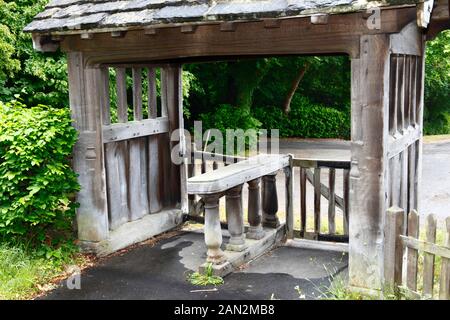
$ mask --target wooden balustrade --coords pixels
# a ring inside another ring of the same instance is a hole
[[[224,254],[220,248],[222,243],[222,235],[219,211],[219,199],[225,195],[226,201],[226,216],[230,238],[225,250],[234,251],[243,251],[248,247],[244,238],[255,239],[260,239],[264,237],[263,224],[265,227],[278,228],[280,224],[277,214],[278,209],[275,176],[278,170],[285,169],[287,188],[292,190],[291,155],[260,155],[253,157],[221,167],[217,163],[216,158],[223,158],[227,156],[215,155],[213,170],[207,171],[204,159],[201,164],[205,172],[200,175],[189,177],[187,184],[187,193],[191,196],[190,200],[195,201],[194,196],[199,196],[204,204],[204,225],[205,242],[207,249],[207,261],[216,265],[225,264]],[[242,187],[247,182],[249,186],[248,219],[250,225],[246,237],[244,233],[244,224],[242,204]],[[286,207],[286,212],[292,214],[292,192],[287,192]],[[260,194],[260,183],[262,177],[263,183],[262,198]],[[287,231],[292,230],[292,224],[286,227]],[[294,221],[288,214],[287,221]],[[191,173],[196,171],[192,168],[187,171]],[[193,159],[197,155],[193,151]],[[195,207],[195,202],[190,206]],[[195,166],[194,162],[191,166]]]
[[[294,230],[294,213],[287,210],[293,210],[293,204],[286,203],[286,214],[293,221],[287,221],[286,226],[293,229],[290,233],[297,237],[318,240],[327,240],[343,242],[348,242],[349,206],[349,181],[350,161],[327,161],[311,160],[292,158],[292,166],[285,167],[287,201],[294,198],[290,187],[293,183],[294,168],[299,167],[300,207],[300,228]],[[274,228],[279,226],[280,222],[277,213],[279,209],[279,203],[275,171],[260,178],[247,182],[249,191],[248,206],[248,218],[249,226],[246,238],[259,239],[263,237],[262,226]],[[188,178],[193,177],[200,173],[207,173],[246,159],[247,158],[198,151],[193,147],[191,151],[191,160],[188,166]],[[189,194],[190,214],[197,219],[203,212],[203,201],[197,195]],[[322,218],[325,214],[322,209],[322,198],[328,201],[327,215],[328,229],[323,233]],[[309,205],[311,215],[307,214],[308,205],[307,190],[308,184],[313,188],[314,202]],[[312,230],[308,230],[307,220],[308,216],[313,219]],[[324,173],[328,175],[327,179],[328,183],[322,181]],[[340,216],[343,223],[337,223]],[[338,225],[342,225],[342,230],[338,230]],[[336,182],[342,180],[339,186]]]

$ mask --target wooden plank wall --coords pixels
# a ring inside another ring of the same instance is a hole
[[[389,121],[388,156],[389,161],[388,166],[388,205],[402,208],[407,212],[418,209],[417,195],[418,191],[419,160],[420,140],[422,135],[420,118],[421,112],[421,97],[422,83],[421,79],[422,67],[422,56],[399,54],[392,54],[390,62],[390,90]]]
[[[169,68],[169,71],[159,71],[151,66],[129,66],[109,67],[105,66],[102,70],[102,119],[104,140],[109,226],[110,230],[115,230],[126,222],[138,220],[147,214],[158,212],[165,208],[174,208],[179,205],[180,181],[178,166],[173,166],[170,157],[170,132],[179,127],[179,89],[174,87],[173,82],[179,80],[181,86],[181,77],[175,81],[172,69],[179,70],[181,76],[181,68]],[[158,82],[161,89],[158,95]],[[161,79],[157,79],[157,75],[161,75]],[[117,101],[114,105],[110,101]]]

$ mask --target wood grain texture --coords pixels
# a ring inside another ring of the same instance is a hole
[[[435,256],[427,252],[424,252],[423,273],[423,294],[426,296],[433,297],[434,279]],[[435,243],[436,239],[436,218],[433,214],[427,215],[426,224],[426,241],[430,243]]]
[[[81,188],[77,195],[77,202],[81,203],[77,211],[77,220],[78,238],[85,241],[94,242],[100,241],[108,237],[108,210],[105,175],[103,157],[103,147],[101,141],[101,122],[102,104],[103,100],[98,93],[104,85],[101,69],[93,68],[85,69],[85,56],[81,53],[75,52],[67,55],[68,62],[69,100],[75,127],[79,133],[78,140],[74,148],[73,159],[73,168],[79,176],[78,178]]]
[[[412,248],[408,247],[407,252],[407,261],[406,280],[406,284],[409,289],[413,291],[417,291],[417,274],[418,270],[417,266],[418,262],[418,251]],[[417,212],[414,210],[409,213],[408,218],[408,233],[407,233],[409,237],[418,238],[419,236],[419,217]]]

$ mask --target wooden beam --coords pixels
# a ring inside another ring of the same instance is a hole
[[[58,49],[60,45],[61,38],[57,39],[56,39],[52,36],[43,36],[35,34],[32,35],[33,49],[40,52],[56,52]]]
[[[360,40],[361,50],[361,56],[357,59],[352,59],[351,66],[352,87],[351,91],[352,113],[352,143],[351,147],[352,159],[350,174],[349,241],[350,246],[349,255],[349,281],[351,286],[379,291],[383,285],[383,276],[384,254],[383,239],[384,215],[387,209],[386,200],[387,143],[388,129],[390,49],[389,35],[363,35]]]
[[[223,32],[234,32],[236,29],[236,25],[238,25],[234,22],[222,22],[220,25],[220,31]]]
[[[311,16],[311,24],[318,25],[324,25],[328,24],[328,22],[329,14],[324,14],[318,13],[320,14],[315,14]]]
[[[426,0],[417,4],[417,23],[418,27],[423,28],[427,28],[430,21],[434,3],[434,0]]]
[[[185,25],[182,25],[180,28],[181,33],[195,33],[196,29],[197,29],[197,25],[189,24]]]
[[[147,119],[139,121],[120,123],[103,126],[103,143],[116,142],[139,137],[143,137],[169,132],[169,125],[167,117],[162,117],[154,119]]]
[[[192,34],[181,34],[179,27],[172,27],[161,28],[155,33],[152,29],[138,30],[129,30],[125,37],[116,39],[112,41],[109,33],[97,33],[95,42],[81,41],[79,37],[67,36],[62,43],[64,50],[81,50],[90,53],[90,64],[148,61],[203,57],[222,57],[238,55],[245,56],[299,54],[348,54],[352,57],[359,57],[359,38],[362,33],[376,34],[400,32],[404,26],[415,19],[416,13],[415,8],[403,8],[393,10],[382,10],[381,15],[382,22],[381,29],[369,30],[361,12],[342,15],[329,15],[328,25],[316,25],[312,29],[310,17],[300,17],[284,19],[278,28],[267,28],[263,26],[269,22],[261,21],[241,22],[242,28],[237,28],[235,32],[240,32],[238,37],[232,32],[221,32],[216,23],[198,25],[196,32]],[[145,41],[142,41],[143,34],[151,33],[153,36]]]

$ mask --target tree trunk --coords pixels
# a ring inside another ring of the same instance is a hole
[[[297,89],[307,70],[310,64],[306,63],[299,71],[296,77],[293,79],[291,87],[285,99],[283,106],[284,113],[288,115],[291,110],[291,102],[294,95]]]

